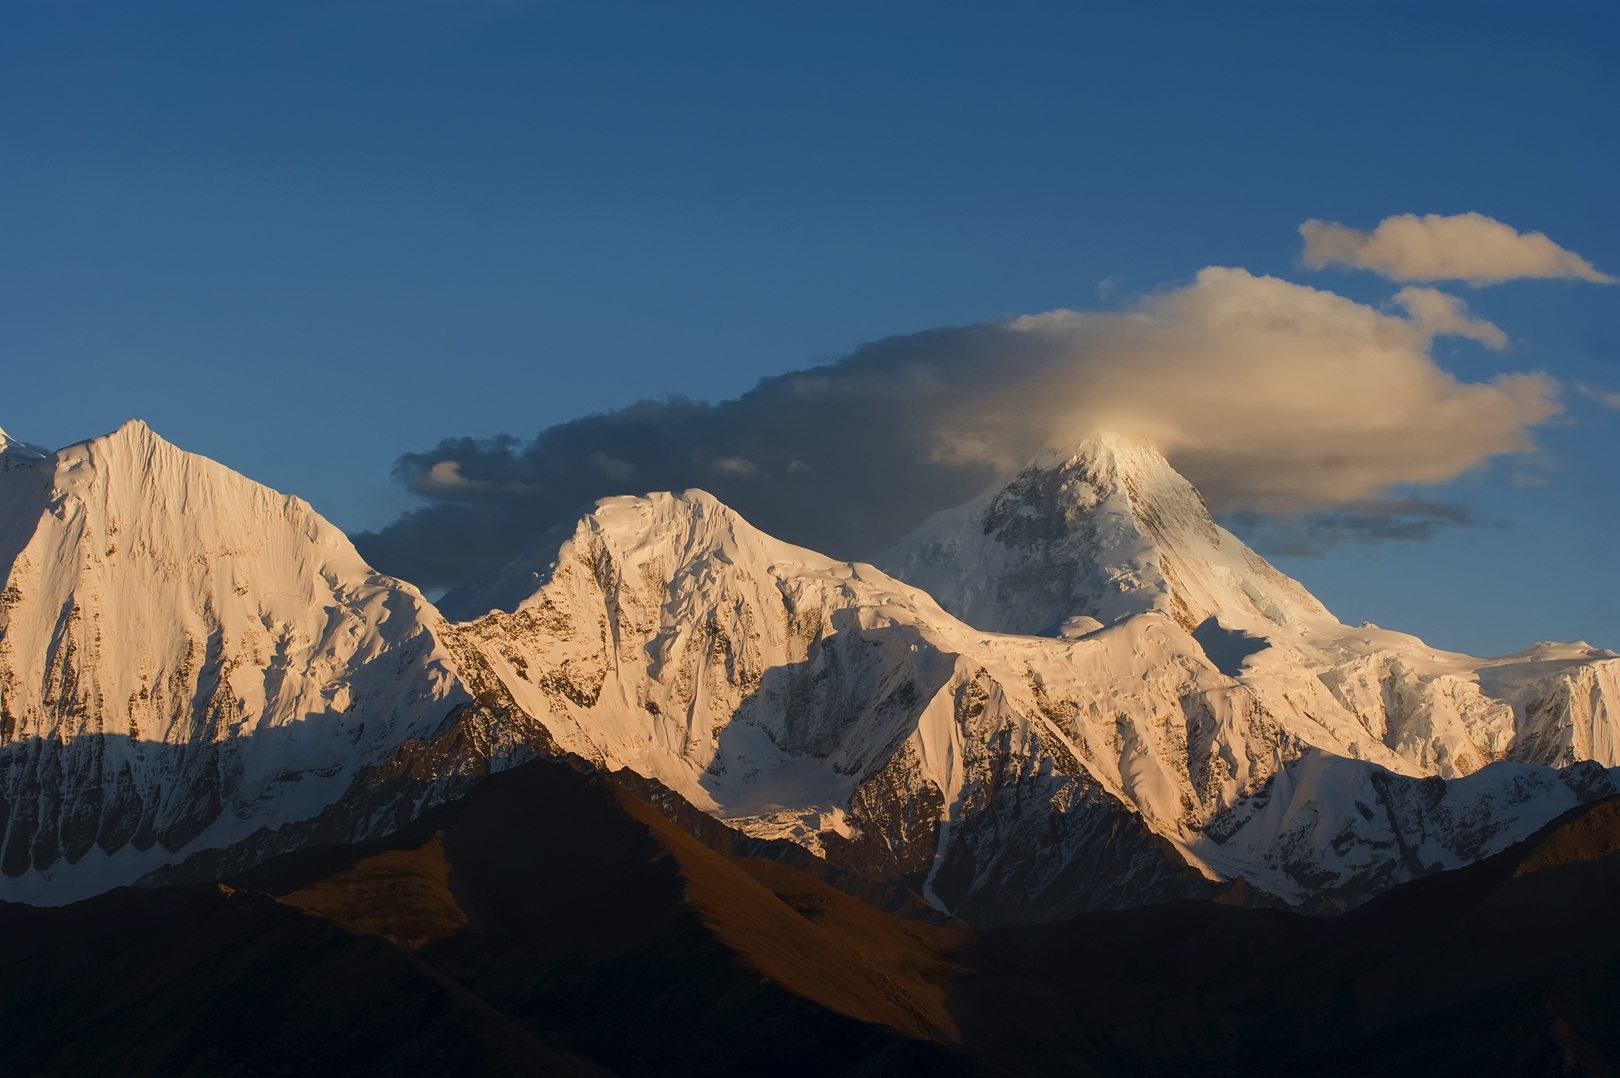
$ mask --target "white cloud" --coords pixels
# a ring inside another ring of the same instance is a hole
[[[431,468],[415,477],[412,486],[418,493],[438,497],[488,492],[494,485],[486,481],[468,479],[460,474],[460,463],[454,460],[443,460],[434,464]]]
[[[1061,311],[1013,320],[1007,330],[1041,340],[1052,352],[1042,371],[997,393],[981,393],[939,422],[938,454],[945,459],[982,459],[1006,470],[1037,449],[1020,433],[1040,431],[1048,444],[1065,445],[1097,426],[1128,430],[1153,439],[1219,509],[1297,510],[1363,501],[1400,482],[1438,483],[1452,478],[1492,456],[1531,448],[1527,428],[1559,410],[1554,382],[1539,374],[1504,375],[1489,383],[1462,383],[1436,364],[1427,351],[1435,335],[1460,333],[1492,344],[1505,339],[1495,326],[1469,318],[1459,301],[1428,289],[1411,289],[1398,298],[1411,317],[1396,317],[1338,295],[1235,269],[1208,268],[1187,288],[1151,299],[1139,311],[1121,315]]]
[[[538,486],[519,480],[514,480],[498,483],[482,479],[470,478],[462,474],[462,462],[453,459],[439,460],[426,470],[413,473],[406,483],[413,492],[432,499],[463,500],[482,500],[531,496],[540,490]]]
[[[1489,321],[1475,319],[1468,314],[1466,303],[1460,298],[1429,288],[1408,286],[1393,296],[1394,302],[1406,310],[1410,319],[1423,332],[1430,336],[1450,334],[1475,339],[1494,349],[1502,349],[1509,343],[1506,334]]]
[[[1620,392],[1610,391],[1594,387],[1584,383],[1576,383],[1576,388],[1582,395],[1607,408],[1620,411]]]
[[[1298,228],[1305,241],[1303,260],[1311,269],[1337,264],[1370,270],[1397,281],[1459,279],[1476,287],[1518,278],[1577,278],[1599,283],[1617,283],[1617,278],[1602,273],[1578,255],[1555,244],[1540,232],[1523,233],[1484,215],[1472,212],[1454,216],[1405,214],[1386,218],[1369,234],[1338,223],[1309,220]]]
[[[967,500],[1047,447],[1071,447],[1100,426],[1154,439],[1216,509],[1284,513],[1333,509],[1340,529],[1372,537],[1410,535],[1447,524],[1409,515],[1380,523],[1374,510],[1395,484],[1445,482],[1495,456],[1534,449],[1529,428],[1558,411],[1557,385],[1539,373],[1506,374],[1485,382],[1461,382],[1434,361],[1429,348],[1438,334],[1461,334],[1496,347],[1506,340],[1498,328],[1470,316],[1460,300],[1428,288],[1407,288],[1386,311],[1335,294],[1236,269],[1208,268],[1192,284],[1119,311],[1057,311],[988,324],[938,329],[877,341],[834,363],[768,378],[740,397],[712,405],[673,398],[558,424],[529,441],[455,439],[401,461],[399,471],[416,490],[439,500],[360,542],[367,558],[420,583],[451,583],[500,563],[588,501],[610,494],[704,486],[772,535],[840,557],[868,559],[933,512]],[[635,469],[626,482],[604,472],[603,459]]]

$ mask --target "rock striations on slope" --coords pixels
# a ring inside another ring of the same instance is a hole
[[[462,791],[479,775],[537,755],[572,754],[602,769],[642,774],[760,843],[792,841],[852,877],[892,881],[973,924],[1027,923],[1176,897],[1212,895],[1350,905],[1394,883],[1493,854],[1573,805],[1614,793],[1616,657],[1578,645],[1547,645],[1490,662],[1437,652],[1402,634],[1339,625],[1309,594],[1215,525],[1197,494],[1150,446],[1106,436],[1034,463],[1010,484],[928,522],[884,560],[895,576],[772,540],[702,491],[607,499],[547,535],[495,577],[444,596],[445,620],[408,586],[377,576],[308,508],[168,446],[137,425],[42,463],[7,462],[2,496],[32,513],[10,575],[23,605],[5,608],[0,706],[20,724],[6,735],[7,880],[53,902],[88,893],[60,863],[181,864],[177,878],[219,877],[296,846],[376,836]],[[91,853],[76,819],[106,818],[126,757],[108,756],[118,735],[152,751],[127,757],[154,827]],[[162,518],[146,549],[185,553],[172,580],[152,554],[118,560],[101,546],[114,519]],[[119,513],[54,510],[84,467],[125,500]],[[147,700],[162,669],[165,711],[130,739],[118,707],[147,670]],[[171,640],[158,659],[86,660],[97,634]],[[241,528],[286,554],[249,564]],[[76,567],[56,589],[46,563]],[[78,512],[95,527],[60,525]],[[104,888],[134,876],[96,875]]]
[[[227,846],[259,829],[312,816],[339,797],[358,772],[381,761],[405,741],[428,733],[469,696],[430,627],[439,617],[413,587],[372,572],[344,535],[297,498],[283,496],[204,458],[180,451],[138,422],[46,457],[0,454],[0,761],[0,865],[8,897],[61,902],[105,890],[197,849]]]
[[[963,506],[935,514],[878,559],[885,571],[927,591],[964,622],[988,631],[1020,635],[1073,636],[1147,612],[1164,613],[1189,633],[1214,615],[1239,613],[1282,624],[1327,617],[1327,610],[1297,582],[1280,573],[1213,520],[1200,494],[1148,442],[1100,432],[1068,452],[1049,452],[1029,463],[1007,484],[994,486]]]
[[[445,596],[444,607],[488,659],[517,706],[537,716],[569,752],[658,778],[691,802],[755,837],[795,840],[828,859],[907,882],[944,908],[977,923],[1048,919],[1085,909],[1214,891],[1237,876],[1293,902],[1354,901],[1398,881],[1492,853],[1569,807],[1612,788],[1602,766],[1569,773],[1511,764],[1448,786],[1405,736],[1437,710],[1429,699],[1376,712],[1343,688],[1345,664],[1423,665],[1419,689],[1452,701],[1479,687],[1456,672],[1436,690],[1430,665],[1444,661],[1412,638],[1340,627],[1311,596],[1214,525],[1197,494],[1150,448],[1101,437],[1054,465],[1084,477],[1080,513],[1064,511],[1061,479],[1028,469],[1007,491],[1046,492],[1011,511],[1005,490],[978,499],[977,533],[990,515],[1045,538],[1016,554],[942,539],[939,517],[924,527],[935,561],[968,560],[964,589],[949,587],[951,568],[929,580],[962,615],[978,600],[988,623],[974,628],[944,613],[929,596],[865,565],[841,563],[770,539],[702,492],[604,500],[571,529],[556,529],[494,579]],[[1607,655],[1563,648],[1552,663],[1585,669]],[[980,631],[1038,624],[1071,630],[1047,637]],[[1036,575],[994,574],[985,565],[1017,568],[1020,556],[1042,567]]]

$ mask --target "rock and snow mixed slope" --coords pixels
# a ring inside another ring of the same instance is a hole
[[[1493,773],[1452,790],[1374,730],[1309,668],[1223,670],[1209,650],[1256,637],[1221,627],[1213,612],[1251,597],[1242,624],[1336,624],[1313,599],[1231,539],[1226,566],[1182,553],[1178,579],[1209,580],[1199,604],[1170,602],[1141,583],[1164,558],[1138,524],[1127,578],[1135,608],[1108,625],[1072,635],[1075,620],[1107,609],[1044,604],[1033,617],[1072,631],[1054,638],[984,632],[947,615],[929,596],[863,564],[844,564],[766,537],[705,493],[605,500],[573,527],[554,531],[490,582],[445,596],[444,608],[497,674],[514,707],[539,719],[563,747],[607,767],[637,769],[752,836],[798,840],[821,855],[908,881],[946,908],[979,922],[1051,918],[1090,907],[1214,890],[1212,880],[1242,876],[1291,901],[1361,897],[1399,880],[1496,851],[1569,806],[1608,789],[1605,772],[1565,781],[1545,767]],[[1123,519],[1106,522],[1116,536],[1138,519],[1169,516],[1145,498]],[[1202,504],[1151,450],[1145,458]],[[1114,475],[1103,502],[1138,477]],[[1232,566],[1262,565],[1257,585]],[[1222,535],[1204,513],[1202,534]]]
[[[1328,611],[1297,582],[1280,573],[1212,520],[1200,494],[1148,443],[1105,433],[1092,436],[1071,452],[1048,452],[1025,467],[1009,484],[994,486],[969,503],[934,515],[877,560],[887,572],[931,593],[943,607],[978,629],[1008,634],[1073,636],[1153,610],[1166,615],[1190,633],[1217,613],[1284,625],[1325,618]]]
[[[372,835],[465,788],[468,774],[559,751],[652,777],[750,836],[797,842],[853,872],[899,880],[975,924],[1030,922],[1169,897],[1215,894],[1237,877],[1291,901],[1356,900],[1395,882],[1497,851],[1568,806],[1612,791],[1614,656],[1569,644],[1488,662],[1435,652],[1400,634],[1341,626],[1305,591],[1213,524],[1194,490],[1149,447],[1105,437],[1033,465],[1008,486],[929,522],[885,561],[901,579],[772,540],[702,491],[609,499],[546,536],[494,578],[445,596],[446,623],[411,588],[372,574],[340,536],[305,507],[167,445],[136,425],[43,462],[6,464],[6,551],[17,550],[0,650],[0,708],[19,720],[6,736],[7,874],[32,895],[64,900],[78,864],[123,857],[122,866],[183,858],[224,871],[302,843]],[[108,821],[126,770],[140,791],[140,826],[127,837]],[[150,655],[106,639],[167,641]]]
[[[1514,759],[1560,767],[1587,760],[1620,767],[1620,741],[1611,708],[1620,695],[1620,663],[1613,654],[1586,645],[1543,643],[1508,657],[1484,659],[1440,651],[1407,634],[1340,624],[1304,587],[1279,572],[1212,520],[1197,491],[1145,442],[1100,433],[1069,454],[1051,454],[1033,462],[1010,483],[956,509],[936,515],[878,560],[889,573],[930,592],[947,611],[984,630],[1072,637],[1152,610],[1167,614],[1199,640],[1208,658],[1224,672],[1275,695],[1308,674],[1318,679],[1361,729],[1342,733],[1353,747],[1378,742],[1424,772],[1458,778],[1493,760]]]
[[[228,845],[262,827],[311,816],[341,795],[359,769],[374,765],[409,737],[425,735],[468,696],[429,627],[437,613],[412,587],[370,571],[345,536],[306,505],[166,443],[138,421],[51,455],[6,451],[0,462],[0,796],[0,896],[64,902],[123,883],[192,850]]]
[[[879,560],[892,574],[930,590],[946,609],[984,629],[1078,638],[1151,612],[1164,613],[1192,634],[1211,663],[1248,690],[1274,715],[1306,716],[1332,737],[1303,735],[1314,751],[1289,758],[1287,767],[1213,817],[1191,850],[1227,873],[1241,872],[1296,900],[1326,890],[1354,894],[1379,885],[1380,878],[1467,863],[1572,805],[1607,791],[1607,781],[1588,765],[1560,782],[1544,769],[1500,766],[1455,785],[1415,778],[1461,779],[1493,761],[1521,761],[1564,768],[1590,761],[1609,769],[1620,765],[1620,658],[1582,643],[1543,643],[1511,656],[1487,660],[1440,651],[1407,634],[1339,624],[1302,586],[1277,571],[1211,519],[1198,493],[1149,444],[1101,433],[1068,454],[1051,453],[1031,463],[1010,483],[932,518]]]

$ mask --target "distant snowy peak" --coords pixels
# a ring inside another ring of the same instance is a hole
[[[967,504],[934,515],[877,561],[890,574],[932,594],[946,610],[979,629],[1004,633],[1073,636],[1147,611],[1163,612],[1189,631],[1217,613],[1232,627],[1292,625],[1331,616],[1302,585],[1279,572],[1214,521],[1199,493],[1146,441],[1109,433],[1096,433],[1070,453],[1049,452],[1031,462],[1007,484],[991,488]]]
[[[15,439],[0,428],[0,455],[12,456],[26,459],[41,460],[48,458],[51,454],[47,448]]]
[[[677,492],[654,492],[644,497],[618,496],[605,498],[585,508],[580,517],[548,530],[521,554],[491,576],[471,581],[447,592],[436,605],[452,621],[470,621],[494,610],[512,614],[541,591],[570,557],[601,558],[608,549],[639,563],[655,559],[671,567],[708,560],[726,564],[746,564],[762,568],[780,556],[827,565],[835,564],[825,556],[776,540],[748,524],[739,514],[705,491],[694,489]]]

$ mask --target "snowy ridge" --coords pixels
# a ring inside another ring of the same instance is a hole
[[[1068,453],[1051,452],[1028,464],[1009,484],[994,486],[968,504],[936,514],[877,560],[889,573],[929,592],[947,609],[974,626],[994,632],[1041,635],[1071,634],[1149,611],[1164,613],[1190,632],[1216,613],[1236,613],[1283,626],[1326,616],[1327,610],[1297,582],[1283,575],[1212,520],[1201,496],[1148,442],[1101,432]]]
[[[1620,792],[1620,768],[1606,769],[1589,761],[1560,771],[1532,764],[1499,762],[1463,778],[1446,781],[1434,776],[1418,780],[1314,749],[1279,771],[1268,785],[1207,826],[1192,850],[1204,863],[1303,905],[1324,898],[1359,899],[1398,883],[1441,870],[1454,869],[1499,852],[1570,809]]]
[[[13,438],[0,428],[0,455],[8,455],[25,459],[43,459],[51,455],[49,451],[42,447]]]
[[[1279,796],[1277,782],[1293,790],[1300,760],[1322,758],[1334,782],[1391,780],[1361,802],[1392,805],[1435,768],[1398,751],[1409,745],[1340,700],[1350,695],[1304,663],[1305,626],[1338,624],[1295,599],[1287,623],[1299,643],[1260,652],[1228,672],[1207,654],[1227,631],[1213,614],[1196,637],[1160,610],[1135,576],[1127,581],[1146,610],[1072,639],[983,633],[949,616],[928,596],[864,565],[840,563],[766,537],[705,493],[605,499],[570,531],[556,530],[488,585],[445,596],[451,615],[506,605],[454,630],[486,657],[515,705],[540,720],[562,746],[601,764],[654,776],[699,806],[756,837],[792,839],[825,856],[847,858],[915,882],[945,907],[986,920],[1053,916],[1156,892],[1185,868],[1179,887],[1242,875],[1295,902],[1329,892],[1352,900],[1441,864],[1460,863],[1524,836],[1576,797],[1554,772],[1535,768],[1551,785],[1526,809],[1417,826],[1442,853],[1427,860],[1398,859],[1392,837],[1365,825],[1351,801]],[[1353,851],[1294,842],[1281,859],[1268,852],[1280,835],[1348,832]],[[1138,832],[1121,861],[1095,861],[1096,845],[1125,822]],[[1393,636],[1387,633],[1361,649],[1387,663]],[[1249,625],[1258,613],[1252,601],[1240,616]]]
[[[897,880],[974,924],[1032,923],[1099,908],[1218,893],[1238,878],[1291,902],[1352,904],[1398,881],[1469,862],[1525,836],[1566,807],[1615,792],[1617,657],[1579,644],[1545,644],[1491,661],[1439,652],[1404,634],[1341,625],[1306,592],[1214,524],[1197,493],[1150,446],[1104,435],[1033,463],[1010,484],[925,524],[886,560],[914,583],[774,540],[701,490],[604,499],[491,577],[444,596],[449,623],[411,587],[372,572],[340,533],[303,504],[175,448],[135,423],[45,459],[0,454],[0,810],[0,885],[11,898],[65,902],[174,864],[182,879],[222,876],[287,847],[381,834],[494,770],[537,754],[568,753],[651,777],[750,836],[794,841],[853,872]]]
[[[1587,759],[1620,767],[1613,702],[1620,698],[1620,660],[1583,643],[1543,643],[1511,656],[1490,660],[1440,651],[1405,633],[1342,625],[1298,583],[1283,575],[1213,521],[1198,494],[1149,443],[1116,435],[1097,434],[1070,453],[1051,453],[1032,462],[1013,480],[954,510],[937,514],[879,559],[892,574],[927,590],[957,617],[988,631],[1074,636],[1149,611],[1164,612],[1196,636],[1213,663],[1271,699],[1296,690],[1303,677],[1315,677],[1331,690],[1338,711],[1352,716],[1361,733],[1329,720],[1357,755],[1373,739],[1425,773],[1458,778],[1495,759],[1516,759],[1562,767]]]
[[[0,884],[8,898],[67,900],[123,883],[191,849],[226,845],[260,827],[311,815],[339,796],[357,770],[379,760],[404,739],[426,732],[467,696],[429,629],[437,614],[412,587],[371,572],[343,535],[299,499],[282,496],[204,458],[182,452],[134,420],[111,435],[69,447],[45,459],[0,458],[0,564],[8,570],[0,605],[0,788],[5,794]]]

